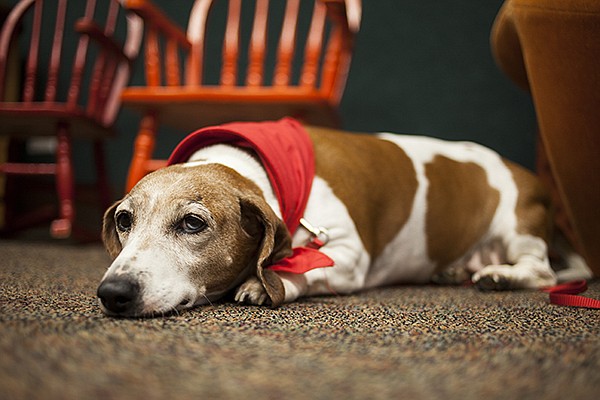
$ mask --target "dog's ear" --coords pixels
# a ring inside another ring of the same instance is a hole
[[[292,254],[291,243],[291,237],[283,221],[277,217],[265,201],[261,197],[253,195],[247,195],[240,199],[242,226],[245,232],[252,237],[262,238],[259,242],[256,258],[256,274],[266,291],[270,299],[273,306],[277,306],[283,302],[285,294],[283,284],[277,274],[266,267]]]
[[[114,217],[116,208],[117,208],[121,201],[118,201],[108,208],[104,214],[103,220],[102,237],[103,242],[106,249],[110,256],[114,259],[121,252],[122,246],[118,237],[116,230],[115,221]]]

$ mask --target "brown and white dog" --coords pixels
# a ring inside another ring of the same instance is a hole
[[[276,305],[310,295],[345,294],[379,286],[403,283],[461,283],[469,279],[482,289],[533,289],[554,285],[558,279],[548,260],[548,244],[552,228],[549,197],[533,175],[488,149],[470,142],[449,142],[430,138],[383,133],[374,135],[352,134],[327,129],[306,127],[313,146],[316,172],[303,215],[306,227],[290,233],[282,219],[281,207],[265,168],[255,153],[229,144],[214,144],[196,151],[186,163],[169,166],[146,176],[121,200],[108,209],[104,217],[103,240],[110,255],[115,258],[98,288],[101,307],[109,315],[132,316],[159,315],[208,303],[231,292],[237,302]],[[303,273],[273,271],[269,265],[291,254],[291,248],[306,244],[315,235],[326,231],[326,243],[319,250],[333,261],[333,267],[313,269]],[[587,273],[584,262],[573,254],[579,265],[579,272]],[[316,232],[312,225],[327,228]]]

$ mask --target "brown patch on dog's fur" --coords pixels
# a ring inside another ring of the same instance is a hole
[[[283,302],[285,297],[285,292],[283,284],[277,274],[266,267],[292,254],[291,245],[291,238],[287,229],[283,222],[278,218],[267,204],[262,197],[254,196],[249,197],[243,197],[240,201],[242,213],[242,225],[245,231],[252,237],[262,238],[255,256],[256,274],[266,291],[273,306],[277,306]]]
[[[490,186],[484,169],[474,163],[466,163],[455,161],[443,156],[437,156],[425,166],[425,173],[429,183],[427,198],[426,227],[426,233],[429,258],[436,263],[438,271],[463,255],[487,232],[499,203],[500,195],[498,191]]]
[[[108,208],[105,212],[103,217],[102,238],[103,243],[110,257],[114,259],[122,251],[122,246],[119,240],[116,230],[114,217],[116,209],[122,201],[117,201]]]
[[[550,196],[547,190],[535,175],[515,164],[505,160],[505,163],[511,172],[518,189],[518,196],[516,208],[517,224],[517,233],[524,234],[528,234],[539,237],[548,242],[553,229],[553,215]]]
[[[329,129],[309,127],[307,129],[314,143],[316,164],[316,174],[328,182],[336,196],[344,203],[357,228],[359,234],[367,251],[373,259],[380,255],[384,248],[398,233],[410,216],[418,184],[415,170],[411,161],[404,151],[394,144],[366,134],[345,134]]]

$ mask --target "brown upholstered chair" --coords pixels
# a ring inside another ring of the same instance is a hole
[[[506,0],[497,17],[492,31],[491,42],[498,65],[517,85],[530,92],[535,107],[539,132],[539,154],[540,174],[552,188],[559,210],[557,222],[563,231],[579,249],[596,275],[600,277],[600,0]]]
[[[25,175],[49,175],[55,177],[59,205],[58,216],[51,224],[51,236],[61,238],[70,236],[75,217],[74,190],[74,170],[71,147],[72,137],[90,139],[94,144],[98,189],[97,197],[103,200],[102,205],[106,207],[111,199],[104,169],[103,140],[113,134],[113,124],[120,106],[120,92],[129,80],[132,60],[137,56],[143,32],[142,19],[132,14],[127,15],[118,0],[55,0],[45,2],[41,0],[21,0],[14,7],[3,25],[0,38],[0,134],[14,140],[43,136],[56,137],[56,156],[54,162],[32,162],[28,160],[10,160],[0,163],[0,172],[13,179]],[[12,190],[18,187],[13,184],[6,188],[5,197],[6,207],[5,230],[12,231],[43,219],[52,219],[57,213],[50,206],[49,213],[30,212],[26,215],[16,215]],[[21,84],[17,74],[7,72],[15,58],[24,66]],[[13,98],[8,97],[9,87],[16,85],[19,93]]]
[[[251,1],[231,0],[226,1],[196,0],[190,14],[187,34],[147,0],[127,0],[126,6],[144,18],[146,30],[145,59],[145,86],[129,86],[122,94],[123,105],[142,111],[143,116],[135,145],[127,182],[127,191],[148,172],[165,165],[165,161],[152,159],[159,124],[167,124],[188,133],[204,126],[239,120],[266,120],[292,116],[316,125],[334,126],[338,124],[337,108],[344,88],[349,67],[354,36],[359,27],[361,12],[361,0],[293,0],[279,1],[259,0]],[[206,64],[215,63],[220,66],[220,75],[215,83],[206,77]],[[207,43],[213,43],[206,37],[215,34],[222,42],[222,50],[207,51]],[[312,12],[299,12],[300,7],[310,7]],[[215,7],[222,11],[225,5],[227,12],[216,13]],[[304,21],[299,16],[309,17]]]

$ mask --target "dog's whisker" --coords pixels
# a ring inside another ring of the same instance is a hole
[[[180,316],[180,312],[179,311],[176,307],[172,306],[170,312],[169,310],[168,314],[175,314],[176,316]]]
[[[202,293],[202,295],[207,301],[211,306],[215,306],[213,304],[210,300],[206,295],[205,293]]]

